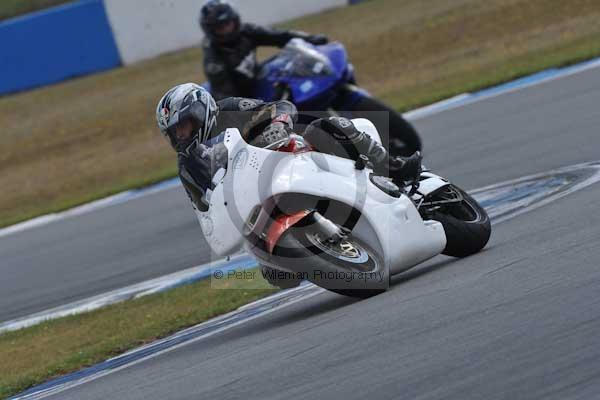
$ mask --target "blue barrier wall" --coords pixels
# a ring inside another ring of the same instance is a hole
[[[2,46],[0,53],[0,94],[19,91],[61,81],[68,78],[113,68],[121,64],[120,58],[106,14],[102,0],[86,0],[11,19],[0,23],[0,42]]]

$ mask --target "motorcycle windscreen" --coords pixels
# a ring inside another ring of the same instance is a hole
[[[313,46],[301,40],[292,39],[272,61],[279,71],[279,75],[286,75],[292,77],[299,77],[303,78],[310,77],[327,76],[333,74],[333,67],[328,57],[315,49]]]
[[[283,48],[281,52],[264,63],[258,75],[257,96],[267,101],[271,101],[278,97],[274,85],[281,85],[290,88],[294,103],[302,103],[311,99],[332,87],[339,79],[341,75],[338,66],[333,63],[325,49],[336,45],[331,45],[316,47],[302,40],[293,39]]]

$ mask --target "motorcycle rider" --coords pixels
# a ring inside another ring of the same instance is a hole
[[[199,23],[205,35],[203,45],[205,73],[211,85],[211,90],[216,100],[234,96],[253,97],[254,80],[257,72],[256,47],[261,46],[269,46],[284,47],[292,38],[301,38],[315,45],[327,44],[328,40],[324,35],[311,35],[304,32],[279,30],[241,22],[238,12],[224,0],[209,0],[203,6],[200,13]]]
[[[284,142],[293,132],[298,110],[292,103],[284,100],[268,103],[253,99],[236,97],[227,98],[216,102],[208,91],[197,84],[189,83],[173,87],[160,100],[155,111],[159,129],[177,153],[179,176],[195,211],[207,211],[210,206],[206,195],[216,187],[213,178],[220,169],[227,167],[228,156],[227,149],[223,143],[223,130],[232,127],[239,128],[246,141],[262,147]],[[421,157],[419,152],[408,158],[389,157],[387,151],[377,142],[364,133],[357,130],[350,120],[338,117],[330,117],[316,120],[310,123],[302,134],[311,145],[320,151],[350,158],[355,160],[361,155],[366,155],[377,173],[391,177],[398,183],[411,181],[419,177],[421,166]],[[263,276],[272,284],[283,288],[298,285],[300,281],[279,280],[268,272],[269,267],[263,266]]]

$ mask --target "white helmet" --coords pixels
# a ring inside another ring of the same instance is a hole
[[[162,133],[169,141],[174,149],[179,152],[184,151],[192,142],[197,141],[201,143],[209,139],[213,129],[216,125],[216,119],[219,111],[215,101],[211,94],[205,88],[193,83],[187,83],[176,86],[171,89],[162,97],[157,106],[156,115],[158,126]],[[188,120],[192,122],[193,130],[193,135],[184,141],[177,138],[176,133],[177,125]]]

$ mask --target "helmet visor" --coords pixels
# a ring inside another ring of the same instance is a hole
[[[204,127],[206,118],[206,108],[199,102],[195,102],[180,111],[176,122],[171,125],[167,130],[168,135],[172,145],[177,149],[180,150],[186,147],[198,138]]]
[[[214,34],[218,36],[226,36],[231,34],[235,32],[236,30],[236,24],[234,20],[229,20],[221,23],[216,24],[213,29]]]
[[[179,143],[185,143],[190,142],[195,134],[194,129],[194,123],[191,118],[187,118],[180,121],[168,129],[168,135],[174,142]]]

